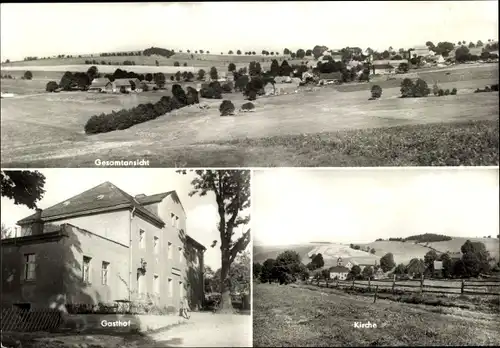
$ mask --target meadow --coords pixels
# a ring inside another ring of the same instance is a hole
[[[406,99],[398,98],[400,79],[360,84],[325,87],[318,91],[259,98],[254,102],[256,109],[253,113],[239,113],[234,117],[221,117],[218,110],[221,100],[200,100],[210,108],[187,107],[153,120],[125,130],[89,136],[84,134],[83,126],[92,115],[132,107],[140,103],[157,101],[170,91],[151,92],[135,95],[95,95],[84,92],[65,92],[50,94],[39,88],[47,82],[36,72],[33,80],[2,80],[2,92],[15,93],[19,96],[2,100],[2,162],[4,166],[32,167],[37,166],[93,166],[95,159],[117,160],[142,158],[150,160],[150,165],[178,167],[235,166],[363,166],[416,165],[498,165],[498,92],[473,94],[474,89],[498,82],[498,65],[486,65],[481,67],[443,71],[424,71],[419,75],[431,85],[437,80],[441,88],[458,88],[458,95],[453,96]],[[370,87],[376,83],[383,87],[382,99],[368,102]],[[222,95],[233,102],[238,110],[245,101],[240,92]],[[126,68],[138,72],[137,66]]]
[[[254,346],[323,346],[426,346],[449,345],[500,345],[500,337],[497,330],[500,322],[497,314],[481,313],[464,309],[444,309],[431,306],[394,302],[381,299],[374,303],[372,299],[329,289],[311,289],[295,286],[285,286],[273,284],[254,284],[253,328]],[[355,321],[376,323],[377,328],[361,329],[353,327]]]

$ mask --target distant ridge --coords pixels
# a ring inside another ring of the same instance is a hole
[[[335,244],[337,243],[331,242],[326,242],[316,241],[312,241],[308,243],[313,244]]]

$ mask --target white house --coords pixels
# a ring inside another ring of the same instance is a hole
[[[346,280],[348,274],[350,270],[346,267],[342,266],[334,266],[329,269],[330,275],[330,279]]]

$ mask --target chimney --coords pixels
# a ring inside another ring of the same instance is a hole
[[[34,221],[32,224],[32,235],[38,235],[43,233],[43,230],[44,224],[42,220],[42,209],[37,208],[36,211],[34,219]]]

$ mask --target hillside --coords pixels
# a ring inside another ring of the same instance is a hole
[[[355,250],[344,244],[324,243],[320,244],[316,243],[310,243],[298,245],[280,246],[262,246],[254,245],[254,251],[253,256],[254,262],[262,263],[269,258],[276,258],[278,254],[286,250],[293,250],[299,253],[303,263],[308,263],[311,255],[321,253],[325,262],[325,266],[330,266],[335,265],[338,256],[345,260],[351,259],[364,264],[373,263],[374,260],[378,260],[387,253],[393,253],[396,264],[402,263],[407,264],[412,258],[424,258],[425,254],[433,248],[442,252],[459,252],[461,247],[465,242],[468,239],[474,242],[480,242],[484,243],[491,256],[499,261],[499,242],[498,238],[470,238],[454,237],[449,241],[429,243],[427,247],[423,244],[415,244],[414,242],[380,241],[358,245],[375,249],[375,255],[359,250]]]

